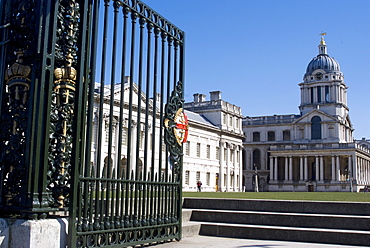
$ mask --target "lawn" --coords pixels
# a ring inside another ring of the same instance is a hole
[[[245,199],[260,199],[283,200],[293,200],[316,201],[334,201],[357,202],[370,202],[370,193],[361,193],[339,192],[183,192],[183,197],[211,198],[222,198]]]

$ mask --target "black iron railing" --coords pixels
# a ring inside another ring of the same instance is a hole
[[[122,247],[181,238],[181,194],[182,142],[184,131],[187,127],[182,110],[184,73],[184,32],[139,0],[134,0],[0,0],[0,103],[0,214],[21,218],[46,218],[50,212],[69,211],[70,221],[69,235],[71,247]]]
[[[76,92],[85,92],[81,97],[87,108],[82,108],[76,118],[76,130],[81,130],[81,140],[87,140],[82,143],[77,139],[73,147],[80,147],[80,153],[75,154],[76,173],[71,208],[76,209],[69,218],[76,221],[70,226],[71,242],[79,247],[112,246],[128,246],[181,238],[181,192],[182,146],[175,136],[175,127],[168,123],[175,123],[175,116],[183,104],[184,56],[184,33],[164,18],[140,1],[94,1],[89,3],[89,10],[88,36],[86,49],[90,64],[86,65],[88,83],[77,85]]]

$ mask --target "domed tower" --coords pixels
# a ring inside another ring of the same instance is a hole
[[[347,96],[347,88],[344,82],[344,77],[340,69],[339,63],[332,57],[327,54],[327,46],[322,35],[321,41],[318,47],[319,49],[319,54],[311,60],[307,67],[307,69],[303,79],[303,83],[299,84],[301,91],[301,103],[299,107],[302,116],[315,109],[317,109],[338,119],[345,119],[348,117]]]

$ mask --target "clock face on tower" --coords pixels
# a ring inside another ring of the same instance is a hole
[[[323,74],[320,72],[316,73],[315,76],[316,80],[321,80],[323,78]]]

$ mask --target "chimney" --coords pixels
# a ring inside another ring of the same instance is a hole
[[[221,91],[212,91],[214,92],[210,92],[210,100],[213,101],[221,100]]]
[[[203,94],[202,94],[197,93],[193,95],[194,98],[194,102],[197,102],[195,103],[200,102],[204,102],[206,98],[207,97]]]

